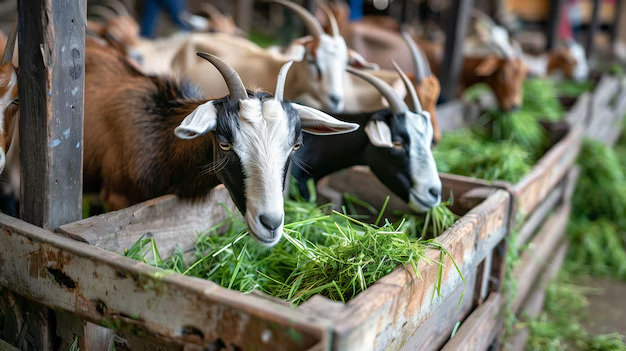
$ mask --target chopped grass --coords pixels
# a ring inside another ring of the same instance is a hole
[[[530,171],[531,167],[529,154],[518,145],[508,141],[502,142],[487,141],[468,130],[461,130],[445,134],[433,152],[439,171],[484,179],[489,181],[500,180],[515,182],[519,181],[524,175]]]
[[[564,80],[555,83],[555,87],[557,92],[559,96],[570,97],[577,97],[581,95],[586,92],[590,92],[593,88],[594,84],[590,81],[585,81],[579,82],[572,80]]]
[[[328,212],[328,206],[318,207],[315,203],[292,200],[285,200],[285,231],[283,240],[271,249],[260,246],[250,238],[239,215],[230,214],[230,218],[219,225],[226,229],[225,235],[215,235],[218,226],[198,237],[193,262],[189,267],[185,262],[185,255],[179,250],[169,259],[161,260],[153,238],[142,238],[126,251],[126,256],[162,268],[182,274],[211,280],[225,287],[247,293],[258,290],[298,305],[316,293],[338,301],[347,301],[399,266],[403,266],[419,276],[418,264],[422,262],[439,265],[449,256],[445,248],[435,241],[416,238],[406,232],[406,219],[395,225],[379,217],[380,225],[368,224],[338,211]],[[453,223],[448,214],[440,208],[430,213],[430,226],[441,231],[444,227]],[[428,249],[435,249],[441,252],[438,261],[425,257]],[[435,290],[439,290],[441,275],[435,285]],[[437,218],[443,218],[444,222],[433,225]]]

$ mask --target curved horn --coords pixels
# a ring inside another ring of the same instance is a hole
[[[283,65],[279,72],[277,80],[277,83],[274,96],[276,100],[283,101],[284,91],[284,90],[286,79],[289,69],[293,63],[293,61],[289,61]]]
[[[241,79],[235,70],[229,65],[221,59],[216,56],[206,53],[197,52],[197,55],[213,64],[223,77],[230,93],[230,97],[232,101],[236,101],[248,98],[248,95],[244,85]]]
[[[348,67],[346,70],[350,73],[357,76],[366,81],[376,88],[388,102],[391,109],[394,114],[400,114],[404,112],[408,109],[407,105],[402,100],[394,90],[386,83],[380,79],[369,74]]]
[[[407,76],[393,59],[390,60],[396,71],[397,71],[401,78],[410,97],[410,101],[409,110],[416,112],[422,112],[422,107],[418,97],[414,86],[410,80]]]
[[[340,33],[338,25],[336,18],[333,13],[329,6],[324,2],[322,1],[318,1],[318,3],[320,7],[326,15],[328,18],[331,28],[331,36],[336,37],[340,36]]]
[[[89,14],[98,16],[106,20],[110,20],[111,19],[119,16],[114,10],[108,7],[100,5],[95,5],[90,8],[89,10]]]
[[[12,28],[6,43],[5,49],[2,58],[0,65],[4,65],[7,63],[12,61],[14,52],[15,45],[17,34],[17,21],[15,21]]]
[[[282,5],[287,7],[293,11],[303,22],[308,31],[314,38],[319,39],[324,32],[322,26],[313,15],[307,10],[303,7],[290,1],[282,0],[271,0],[271,1]]]
[[[105,2],[108,7],[112,9],[120,16],[130,16],[128,10],[125,6],[125,5],[120,2],[116,0],[108,0]]]
[[[420,49],[407,32],[401,32],[404,40],[408,46],[410,51],[414,67],[415,73],[416,82],[421,85],[423,79],[432,75],[432,73],[428,62]]]

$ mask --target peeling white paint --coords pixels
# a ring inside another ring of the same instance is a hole
[[[55,139],[51,141],[48,145],[49,148],[53,148],[61,144],[61,140],[59,139]]]
[[[71,128],[67,128],[67,129],[63,131],[63,137],[66,139],[68,139],[70,135]]]

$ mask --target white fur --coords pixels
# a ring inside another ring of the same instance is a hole
[[[240,118],[239,129],[235,132],[233,150],[240,158],[245,178],[246,212],[245,216],[247,223],[254,235],[262,236],[260,239],[270,245],[279,241],[282,233],[282,223],[276,230],[273,243],[266,242],[271,239],[262,235],[266,232],[259,220],[259,215],[268,214],[275,216],[283,216],[284,210],[282,180],[287,159],[292,151],[292,147],[286,117],[279,100],[269,99],[262,102],[256,99],[247,99],[240,101]]]
[[[584,50],[580,44],[576,42],[571,42],[568,46],[570,52],[576,61],[576,65],[573,74],[573,78],[578,81],[582,81],[587,79],[589,73],[589,69]]]
[[[348,50],[344,38],[340,36],[334,37],[324,34],[320,38],[315,56],[315,60],[321,74],[321,85],[318,93],[324,107],[331,112],[338,112],[344,109],[345,100],[344,79],[348,62]],[[317,70],[314,65],[309,65],[309,72],[312,77],[317,77]],[[336,95],[339,99],[337,105],[330,101],[330,95]],[[317,80],[310,78],[310,83],[317,83]]]
[[[435,188],[441,189],[441,182],[431,150],[431,146],[433,137],[433,130],[428,111],[417,113],[407,112],[407,127],[411,144],[409,151],[409,156],[411,160],[411,175],[414,186],[411,190],[411,194],[409,198],[409,206],[414,210],[421,212],[427,211],[430,208],[423,205],[418,201],[426,203],[433,207],[439,204],[441,199],[440,197],[433,203],[428,189]],[[423,159],[418,156],[420,153],[425,154]]]

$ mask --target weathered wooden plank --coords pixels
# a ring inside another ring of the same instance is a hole
[[[225,209],[233,213],[238,213],[225,187],[221,185],[211,191],[207,200],[192,202],[182,200],[172,195],[167,195],[132,206],[128,208],[85,219],[59,227],[57,231],[78,240],[86,242],[111,252],[122,253],[143,236],[147,235],[154,238],[160,253],[163,258],[169,257],[178,246],[183,251],[193,249],[198,237],[198,233],[202,233],[227,218],[228,214]]]
[[[528,216],[566,174],[572,167],[578,155],[581,146],[583,130],[580,127],[574,126],[565,137],[555,145],[539,160],[530,173],[514,186],[516,197],[517,213],[523,217]]]
[[[81,218],[82,192],[82,153],[84,68],[84,46],[86,19],[86,1],[18,0],[19,22],[19,52],[28,54],[20,55],[19,94],[21,102],[20,111],[20,150],[25,151],[20,154],[22,171],[20,215],[25,221],[50,229]]]
[[[517,293],[513,302],[513,311],[518,312],[522,303],[529,293],[537,276],[547,264],[564,236],[570,209],[569,204],[564,204],[555,214],[550,217],[542,227],[529,247],[522,253],[519,265],[513,273],[513,277],[518,283]]]
[[[463,62],[463,45],[474,1],[472,0],[453,0],[451,3],[449,18],[449,24],[446,29],[446,38],[443,62],[441,67],[446,67],[441,72],[440,78],[441,84],[441,100],[446,101],[454,100],[458,93],[458,84]]]
[[[524,222],[517,236],[517,245],[522,246],[528,242],[538,227],[542,224],[544,220],[552,211],[562,199],[565,191],[565,183],[562,182],[550,193]]]
[[[529,318],[534,318],[540,313],[543,306],[545,295],[545,291],[548,284],[557,274],[566,256],[568,245],[567,241],[564,241],[555,252],[553,260],[552,260],[537,282],[532,292],[527,298],[521,310],[520,314]],[[525,328],[516,332],[510,343],[511,347],[510,350],[523,351],[527,348],[527,340],[529,336],[529,331]]]
[[[310,313],[330,318],[334,321],[333,348],[340,350],[369,350],[398,349],[442,304],[463,282],[454,267],[451,260],[446,258],[442,267],[442,276],[441,295],[431,299],[435,282],[439,271],[439,266],[422,261],[419,266],[421,280],[410,271],[400,267],[390,274],[380,280],[340,308],[333,310],[331,316],[327,305],[319,303],[307,306]],[[469,212],[436,240],[447,249],[459,266],[464,275],[475,274],[475,269],[487,254],[489,244],[493,248],[504,236],[508,229],[510,195],[505,191],[499,190],[477,207]],[[436,250],[428,250],[425,255],[432,260],[439,260],[440,252]]]
[[[592,98],[590,92],[585,92],[577,98],[576,102],[567,113],[564,119],[566,121],[571,125],[576,125],[580,126],[584,125],[589,111]]]
[[[198,345],[210,348],[220,344],[243,349],[254,343],[259,350],[307,350],[313,347],[327,348],[331,340],[328,332],[332,326],[325,319],[300,313],[296,309],[253,295],[246,295],[223,288],[209,281],[172,274],[45,230],[8,216],[0,214],[0,286],[11,288],[16,293],[50,307],[71,312],[88,321],[168,343]]]
[[[500,310],[502,299],[501,295],[497,293],[492,293],[489,297],[486,302],[479,306],[463,323],[455,335],[442,349],[442,351],[458,351],[465,350],[471,351],[478,350],[486,350],[493,341],[496,335],[497,326],[501,317]]]
[[[458,286],[455,291],[446,298],[437,309],[433,311],[431,316],[409,337],[399,350],[403,351],[418,350],[422,351],[433,350],[439,350],[444,343],[448,340],[456,324],[461,322],[468,314],[474,306],[473,301],[475,297],[475,286],[477,282],[475,275],[471,274],[466,276],[466,284]]]

